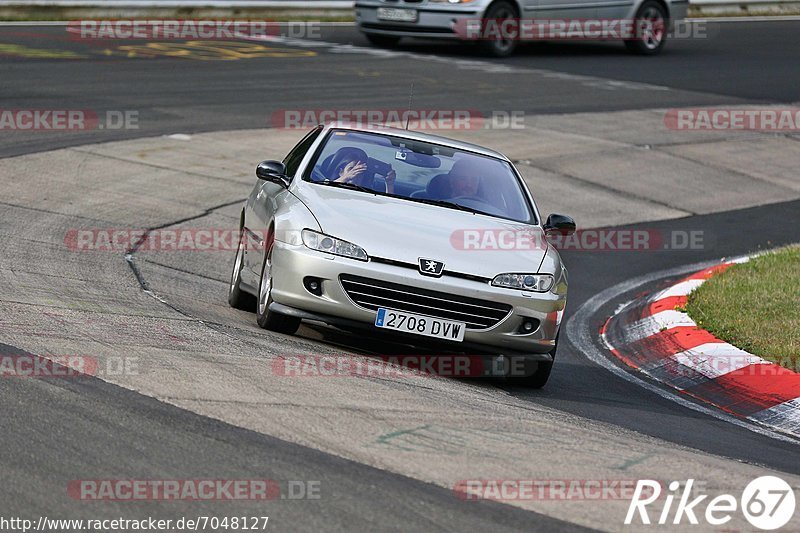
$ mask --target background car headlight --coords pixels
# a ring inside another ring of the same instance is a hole
[[[364,261],[368,261],[368,256],[364,249],[352,243],[332,237],[328,235],[311,230],[306,229],[302,231],[302,239],[305,246],[311,249]]]
[[[510,273],[508,274],[501,274],[495,277],[492,282],[493,287],[494,286],[539,292],[546,292],[551,289],[554,283],[554,279],[552,275],[548,274],[516,274]]]

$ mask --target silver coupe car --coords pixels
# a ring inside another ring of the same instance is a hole
[[[555,214],[542,221],[530,191],[508,158],[487,148],[418,132],[382,127],[356,127],[336,123],[317,126],[292,149],[283,161],[264,161],[255,169],[258,180],[241,211],[240,236],[229,288],[229,304],[240,309],[256,309],[257,322],[262,328],[293,335],[303,318],[350,330],[366,328],[379,335],[456,352],[525,359],[529,369],[521,381],[538,388],[547,382],[556,352],[559,329],[567,298],[567,272],[557,251],[545,237],[550,233],[568,235],[576,229],[572,218]]]

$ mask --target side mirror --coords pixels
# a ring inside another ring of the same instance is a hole
[[[263,161],[256,167],[256,176],[260,179],[276,183],[288,188],[290,180],[286,175],[286,168],[284,164],[278,161]]]
[[[576,222],[570,217],[565,215],[555,214],[548,215],[548,217],[543,227],[546,233],[550,234],[552,233],[567,236],[573,234],[576,230]]]

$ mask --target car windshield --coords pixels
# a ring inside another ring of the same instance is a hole
[[[437,144],[376,133],[334,129],[317,152],[316,157],[304,175],[304,180],[326,185],[348,188],[365,193],[388,195],[413,201],[441,205],[446,208],[457,209],[528,223],[535,223],[535,218],[516,174],[508,162],[482,155]]]

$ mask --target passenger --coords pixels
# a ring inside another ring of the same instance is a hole
[[[374,177],[369,175],[367,171],[369,158],[365,152],[358,148],[346,147],[338,150],[334,156],[330,166],[331,170],[328,174],[328,179],[337,182],[350,183],[375,190]],[[390,194],[394,194],[394,185],[396,178],[396,174],[393,168],[385,177],[386,192]]]
[[[366,183],[368,177],[366,173],[368,158],[367,154],[361,149],[349,147],[345,147],[338,150],[335,154],[330,164],[327,174],[327,179],[338,182],[351,183],[362,186],[367,186],[372,185]]]

